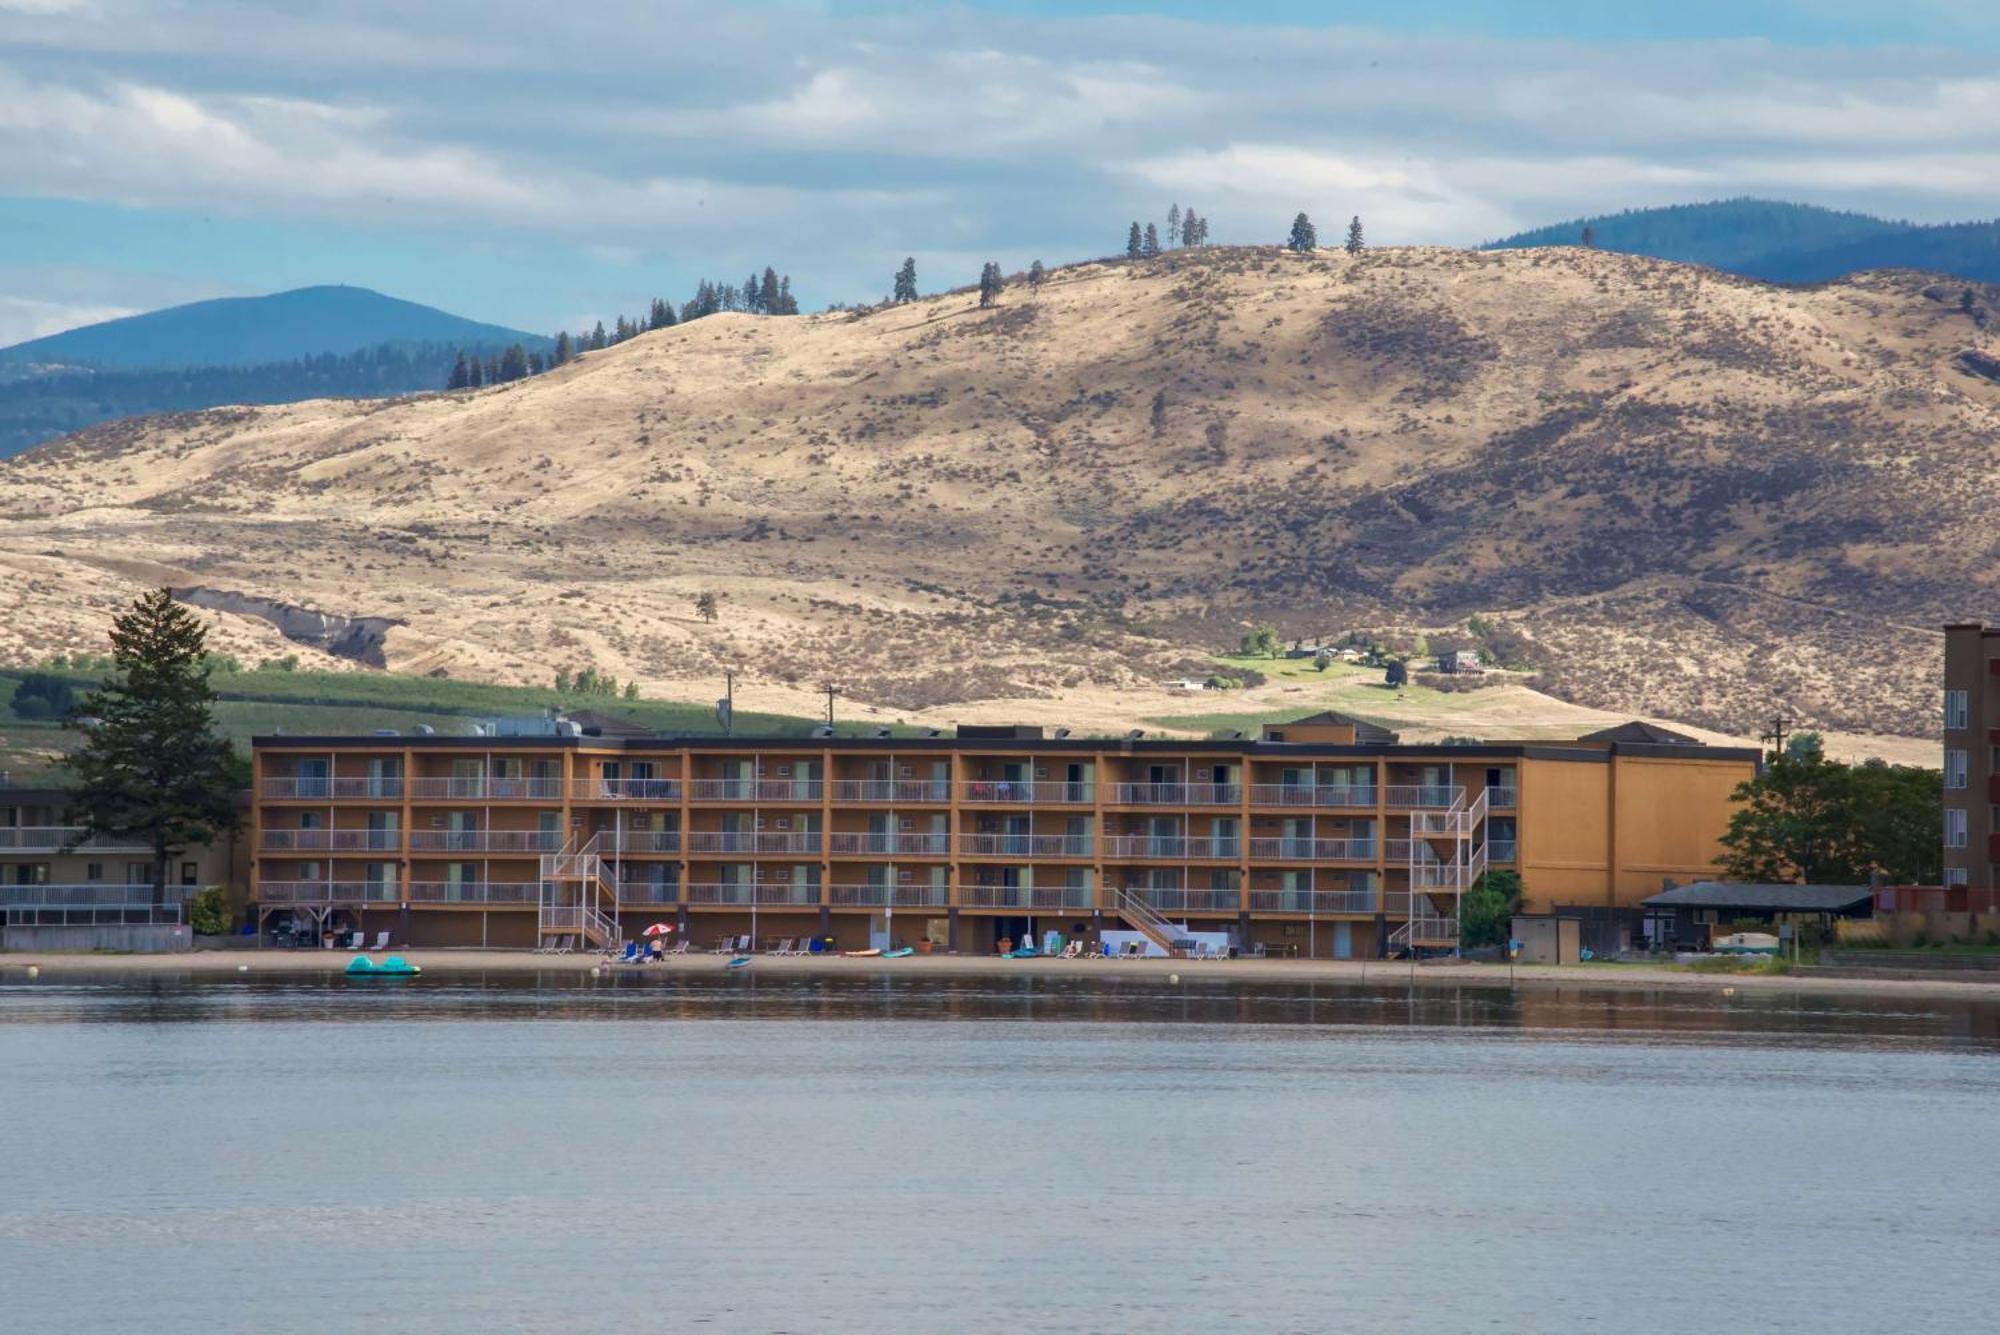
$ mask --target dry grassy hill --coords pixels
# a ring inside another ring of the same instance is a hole
[[[109,614],[145,582],[165,581],[396,621],[378,650],[391,667],[522,682],[588,660],[659,692],[707,697],[722,666],[747,672],[762,707],[804,709],[822,679],[888,711],[1045,714],[1067,700],[1090,710],[1269,619],[1289,634],[1459,622],[1471,615],[1522,636],[1553,694],[1586,705],[1742,731],[1780,705],[1818,725],[1863,732],[1929,732],[1941,620],[2000,611],[2000,292],[1894,273],[1796,291],[1646,259],[1588,251],[1379,250],[1359,257],[1222,249],[1057,270],[1038,294],[1016,281],[990,311],[965,293],[868,313],[777,320],[725,315],[636,339],[526,383],[421,399],[217,411],[113,424],[0,464],[0,661],[99,644]],[[260,655],[282,644],[267,621],[220,612],[224,643]],[[689,601],[701,589],[726,595],[718,624],[702,624]]]

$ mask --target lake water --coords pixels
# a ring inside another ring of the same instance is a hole
[[[1540,989],[1233,986],[1216,971],[1182,982],[754,977],[276,982],[0,985],[0,1326],[11,1331],[1137,1331],[1860,1332],[1992,1330],[2000,1297],[2000,1006]]]

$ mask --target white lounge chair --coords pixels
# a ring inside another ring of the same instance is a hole
[[[373,949],[378,952],[388,949],[391,932],[385,929],[377,932]]]
[[[778,944],[770,953],[775,956],[788,956],[794,954],[795,938],[784,938],[779,940]]]
[[[688,938],[682,937],[671,949],[664,952],[665,954],[682,955],[692,952],[693,943]]]

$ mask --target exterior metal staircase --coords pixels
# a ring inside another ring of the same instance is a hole
[[[1119,890],[1113,906],[1128,925],[1170,956],[1186,952],[1179,943],[1186,939],[1186,929],[1173,924],[1150,906],[1138,895],[1128,890]]]
[[[1388,944],[1391,955],[1423,950],[1448,950],[1455,954],[1460,950],[1459,908],[1463,897],[1486,872],[1488,864],[1487,831],[1488,795],[1483,785],[1469,803],[1461,791],[1447,810],[1412,813],[1409,863],[1410,919],[1388,935]]]
[[[580,844],[574,836],[560,851],[540,857],[538,940],[542,950],[561,951],[579,943],[595,950],[616,946],[622,934],[618,920],[618,885],[602,857],[602,831]]]

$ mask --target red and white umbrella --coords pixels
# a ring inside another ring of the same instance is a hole
[[[674,929],[674,925],[664,922],[656,922],[645,929],[643,934],[648,937],[655,937],[671,933]]]

